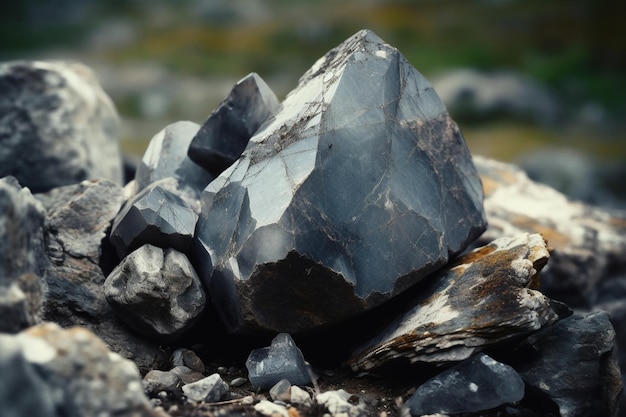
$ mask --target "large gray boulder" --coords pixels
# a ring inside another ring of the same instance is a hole
[[[230,332],[265,330],[296,333],[345,320],[395,296],[441,266],[481,234],[486,226],[482,205],[482,186],[460,131],[426,79],[396,50],[371,32],[364,29],[328,53],[306,72],[273,116],[261,126],[238,161],[207,186],[203,194],[203,205],[192,250],[194,261]]]
[[[16,177],[21,184],[28,187],[34,192],[42,192],[58,186],[76,183],[86,179],[101,177],[122,184],[122,165],[118,141],[119,118],[111,100],[101,87],[92,71],[80,63],[31,61],[15,61],[0,64],[0,144],[0,177],[10,175]]]

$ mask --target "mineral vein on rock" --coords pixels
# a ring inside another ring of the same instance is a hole
[[[376,337],[361,348],[350,360],[350,365],[355,369],[373,369],[394,358],[407,358],[412,362],[446,362],[463,360],[485,346],[535,331],[556,321],[560,317],[553,307],[555,303],[533,288],[538,273],[550,258],[545,242],[540,234],[523,234],[515,238],[501,238],[458,259],[453,266],[438,273],[431,278],[431,285],[424,289],[409,303],[412,307],[390,324]]]
[[[397,294],[446,263],[450,256],[460,252],[484,230],[486,224],[482,206],[482,186],[460,131],[425,78],[398,51],[364,29],[328,53],[301,77],[299,84],[254,135],[241,157],[205,189],[194,245],[194,262],[199,266],[225,323],[234,333],[262,329],[294,333],[337,322],[364,311]],[[215,271],[206,268],[211,262]]]

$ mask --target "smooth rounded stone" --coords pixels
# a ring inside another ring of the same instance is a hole
[[[255,404],[253,409],[262,415],[274,417],[278,416],[285,417],[290,417],[289,413],[286,407],[282,405],[273,403],[273,402],[266,400],[262,400]]]
[[[272,341],[270,346],[253,350],[248,357],[246,361],[246,367],[249,373],[248,377],[252,385],[256,388],[269,389],[281,380],[286,379],[293,385],[306,385],[311,383],[311,378],[312,372],[309,366],[306,362],[300,350],[295,344],[290,335],[286,333],[280,333]]]
[[[496,361],[484,353],[480,353],[444,371],[422,384],[405,404],[412,416],[419,416],[436,413],[449,414],[472,413],[492,409],[504,404],[518,402],[524,397],[525,391],[524,382],[518,373],[510,366]]]
[[[292,384],[286,379],[282,379],[272,386],[269,391],[270,398],[275,401],[282,401],[286,402],[290,400]]]
[[[139,333],[152,339],[167,342],[174,340],[192,325],[203,311],[206,303],[206,296],[199,278],[185,255],[173,249],[164,249],[151,245],[144,245],[130,254],[113,270],[104,283],[104,296],[122,320]]]
[[[247,379],[242,377],[237,377],[231,381],[229,385],[233,387],[239,387],[244,385],[247,381]]]
[[[179,196],[161,186],[157,182],[139,192],[132,200],[128,201],[116,217],[111,230],[110,241],[116,249],[118,256],[122,258],[142,245],[151,244],[165,248],[170,247],[182,252],[187,252],[192,238],[198,217],[192,208]]]
[[[183,385],[182,390],[189,400],[200,402],[202,401],[207,402],[216,402],[223,398],[227,394],[229,393],[229,386],[221,378],[219,374],[215,373],[194,383],[192,383]]]
[[[188,152],[190,158],[208,171],[217,176],[235,162],[244,150],[249,140],[261,125],[278,107],[279,103],[275,94],[257,73],[251,73],[237,82],[228,95],[209,116],[191,142]]]
[[[47,290],[47,284],[44,278],[46,268],[45,245],[43,228],[45,220],[45,209],[32,195],[28,188],[22,188],[14,177],[0,178],[0,318],[0,332],[14,333],[39,322],[41,318],[43,298]]]
[[[312,402],[310,394],[308,392],[296,385],[292,386],[291,385],[289,402],[293,404],[311,405]]]
[[[151,140],[136,171],[135,178],[139,192],[155,181],[170,177],[176,178],[180,183],[181,187],[187,186],[199,192],[215,177],[191,160],[187,155],[187,151],[192,140],[200,128],[199,124],[189,121],[178,121],[167,126],[155,135]]]
[[[562,114],[561,106],[553,95],[546,88],[527,76],[513,72],[508,71],[486,72],[474,69],[463,68],[446,72],[433,79],[433,85],[450,112],[455,118],[472,121],[483,121],[491,119],[504,118],[543,123],[556,123]]]
[[[177,348],[172,354],[171,359],[171,363],[173,367],[180,366],[186,366],[195,371],[201,373],[205,371],[205,365],[195,352],[189,349],[183,348]]]
[[[24,356],[41,377],[50,393],[58,414],[67,416],[138,417],[151,415],[149,402],[143,391],[141,376],[135,364],[110,351],[104,342],[88,330],[78,327],[64,330],[54,323],[46,323],[29,328],[14,337],[20,345]]]
[[[528,337],[517,350],[519,356],[516,368],[527,384],[542,392],[556,403],[562,417],[597,416],[616,416],[618,411],[618,402],[623,386],[615,355],[615,331],[606,312],[600,311],[591,313],[576,313]]]
[[[555,322],[563,315],[571,313],[567,307],[551,300],[537,290],[539,283],[538,274],[548,261],[550,254],[541,235],[525,233],[513,238],[500,238],[457,259],[450,265],[430,277],[428,283],[405,305],[412,306],[398,317],[389,319],[389,325],[358,349],[348,361],[353,370],[367,370],[378,367],[398,358],[405,358],[412,362],[424,362],[443,363],[463,360],[487,346],[531,333]]]
[[[151,395],[155,395],[163,391],[172,393],[180,390],[181,380],[176,374],[169,371],[152,370],[146,374],[143,379],[143,386],[145,392]]]
[[[0,415],[4,417],[22,417],[27,416],[50,417],[57,417],[52,393],[33,365],[25,357],[21,346],[14,336],[0,334]]]
[[[55,61],[13,61],[0,64],[0,126],[4,127],[0,135],[0,177],[11,175],[17,178],[20,183],[37,193],[60,186],[76,183],[86,179],[102,177],[122,185],[122,161],[119,150],[118,135],[120,121],[112,101],[102,89],[91,69],[79,63]]]
[[[192,260],[215,299],[218,311],[230,332],[237,333],[264,331],[300,333],[352,318],[397,295],[443,265],[478,237],[485,228],[481,185],[462,135],[427,80],[396,50],[369,31],[361,31],[324,56],[306,72],[275,113],[259,129],[240,158],[203,190],[202,209],[192,249]]]

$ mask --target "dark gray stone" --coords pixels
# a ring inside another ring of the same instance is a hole
[[[192,141],[188,152],[190,158],[216,176],[222,172],[236,161],[247,146],[249,140],[261,125],[277,108],[279,104],[277,97],[257,73],[251,73],[236,83],[226,99],[215,109],[204,123]]]
[[[483,231],[486,225],[482,205],[482,188],[463,137],[429,83],[396,49],[388,45],[370,31],[361,31],[322,58],[305,74],[274,115],[261,126],[238,161],[206,187],[202,199],[203,207],[192,250],[194,263],[216,301],[218,311],[231,332],[252,332],[260,329],[296,333],[345,320],[388,300],[446,263],[451,255],[459,253]]]
[[[127,358],[132,358],[143,371],[159,367],[166,359],[164,353],[155,345],[137,337],[124,323],[119,320],[105,298],[103,286],[105,277],[99,265],[102,254],[102,243],[111,224],[122,203],[121,187],[107,180],[83,181],[79,184],[56,188],[45,194],[38,194],[37,198],[44,203],[47,213],[47,219],[45,227],[46,239],[46,257],[48,262],[46,274],[49,290],[45,300],[43,318],[48,321],[56,322],[65,327],[77,326],[85,326],[105,341],[112,350]]]
[[[407,302],[408,310],[395,319],[390,318],[389,323],[374,337],[357,350],[349,362],[353,369],[370,369],[378,367],[398,358],[407,358],[411,362],[445,363],[463,360],[488,346],[533,332],[556,321],[561,313],[561,307],[537,290],[539,272],[549,259],[549,253],[544,240],[539,234],[523,234],[515,238],[500,238],[485,246],[458,258],[454,263],[430,277],[428,283],[417,289],[415,296]]]
[[[183,348],[177,348],[172,354],[170,361],[173,367],[181,366],[185,366],[197,372],[201,372],[201,373],[205,371],[205,366],[200,357],[193,351],[189,349]]]
[[[104,293],[107,300],[119,316],[127,325],[146,337],[162,343],[171,342],[185,332],[198,318],[205,308],[206,297],[199,278],[185,255],[173,249],[164,249],[151,245],[145,245],[126,256],[107,278],[104,284]]]
[[[155,181],[170,177],[176,178],[182,187],[187,186],[197,191],[198,195],[214,177],[214,176],[191,160],[187,155],[187,151],[192,140],[200,128],[199,124],[189,121],[180,121],[169,125],[155,135],[151,140],[136,171],[135,178],[139,192]]]
[[[422,384],[405,404],[412,416],[419,416],[438,413],[447,414],[471,413],[491,409],[504,404],[520,401],[524,396],[525,389],[524,382],[520,376],[512,367],[496,361],[487,355],[481,353],[444,371]]]
[[[616,416],[619,396],[623,389],[622,382],[615,356],[615,332],[609,320],[608,313],[602,311],[591,313],[576,313],[528,337],[518,349],[520,360],[516,368],[527,384],[542,392],[557,404],[561,417],[608,416]]]
[[[116,217],[111,230],[110,240],[117,252],[118,256],[122,258],[142,245],[150,244],[166,248],[170,247],[185,253],[188,249],[193,236],[198,216],[190,206],[179,196],[161,186],[159,182],[155,182],[137,194],[134,198],[127,202],[125,206]]]
[[[0,415],[4,417],[22,417],[27,416],[50,417],[57,417],[52,395],[41,376],[37,372],[33,365],[24,357],[23,349],[15,337],[0,334],[0,391]]]
[[[86,179],[101,177],[110,179],[120,185],[122,181],[122,164],[118,142],[119,118],[112,102],[100,86],[93,72],[87,67],[79,63],[26,61],[0,63],[0,144],[0,177],[11,175],[16,177],[22,185],[29,187],[34,192],[43,192],[58,186],[76,183]]]
[[[46,268],[44,234],[43,229],[45,217],[45,209],[32,195],[28,188],[22,188],[14,177],[0,178],[0,318],[0,332],[14,333],[40,321],[43,298],[47,290],[47,286],[44,276]]]
[[[144,391],[150,395],[154,396],[163,391],[170,393],[179,394],[181,390],[182,383],[180,379],[176,374],[169,371],[151,370],[143,377],[143,383]]]
[[[207,402],[215,402],[219,400],[229,393],[229,386],[222,379],[219,374],[215,373],[214,374],[195,382],[189,384],[183,385],[182,390],[189,400],[198,402],[202,401]]]
[[[246,366],[249,373],[248,377],[250,381],[255,388],[269,389],[284,378],[294,385],[306,385],[311,383],[312,371],[304,359],[301,351],[295,344],[290,335],[286,333],[280,333],[272,341],[270,346],[253,350],[246,361]]]

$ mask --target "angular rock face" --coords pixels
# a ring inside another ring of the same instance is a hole
[[[249,378],[254,387],[268,389],[283,379],[288,380],[291,384],[304,385],[311,383],[311,377],[312,373],[301,352],[294,342],[290,335],[286,333],[281,333],[274,338],[270,346],[266,348],[255,349],[250,354],[246,362],[246,366],[249,373]]]
[[[110,240],[120,258],[131,252],[142,245],[151,244],[162,247],[170,247],[182,252],[187,252],[193,236],[198,216],[190,206],[179,196],[161,186],[159,182],[154,182],[129,201],[116,217],[111,230]]]
[[[523,356],[517,369],[528,384],[538,390],[543,392],[557,404],[561,417],[604,416],[617,416],[618,398],[623,388],[614,352],[615,344],[615,332],[606,312],[583,313],[577,313],[550,326],[528,337],[518,350]]]
[[[200,270],[228,328],[234,333],[268,329],[273,331],[300,332],[350,318],[396,295],[442,265],[472,242],[485,228],[480,182],[461,134],[428,82],[395,50],[371,32],[361,31],[319,60],[301,79],[297,88],[291,92],[274,115],[255,134],[239,160],[206,188],[194,243],[194,265]],[[210,264],[216,270],[210,275]]]
[[[113,104],[101,87],[90,69],[78,63],[17,61],[0,64],[0,124],[3,128],[0,134],[0,176],[13,175],[23,185],[28,187],[34,192],[42,192],[58,186],[76,183],[86,179],[101,177],[110,179],[118,184],[122,183],[122,165],[117,138],[119,119]]]
[[[413,306],[400,317],[393,321],[376,337],[367,343],[351,358],[350,363],[354,369],[369,369],[377,367],[395,358],[407,358],[412,362],[443,362],[463,360],[486,346],[522,335],[528,334],[554,322],[559,318],[551,300],[535,289],[538,282],[537,274],[550,258],[542,236],[525,234],[515,238],[501,238],[461,257],[451,267],[441,271],[429,278],[429,285],[408,304]]]
[[[45,216],[45,212],[42,206],[32,195],[29,189],[23,187],[12,177],[0,178],[0,318],[0,331],[13,333],[39,322],[44,294],[47,289],[44,273],[46,266],[43,228]]]
[[[150,245],[145,245],[126,256],[107,278],[104,284],[104,294],[120,318],[139,333],[162,343],[172,341],[192,325],[204,309],[206,297],[199,278],[185,255],[173,249],[163,249]]]
[[[246,147],[249,140],[263,122],[275,111],[279,104],[277,97],[262,79],[255,73],[251,73],[236,83],[229,95],[212,113],[202,126],[190,144],[188,152],[190,158],[216,176],[222,172],[237,160]]]
[[[169,125],[155,135],[151,140],[136,171],[135,178],[137,182],[137,189],[141,191],[155,181],[170,177],[176,178],[183,187],[188,186],[200,193],[214,176],[191,160],[187,155],[187,150],[193,138],[201,127],[197,124],[189,121],[180,121]]]
[[[507,403],[511,403],[519,401],[523,398],[525,389],[524,382],[520,376],[512,367],[496,361],[484,353],[479,354],[448,369],[421,385],[405,405],[409,409],[412,416],[419,416],[438,413],[445,414],[452,414],[469,413],[491,409]]]

